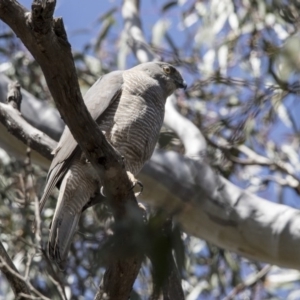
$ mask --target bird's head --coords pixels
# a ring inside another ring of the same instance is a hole
[[[166,96],[170,96],[176,89],[181,88],[186,89],[187,85],[186,83],[179,72],[175,67],[168,63],[162,62],[151,62],[147,63],[139,64],[138,68],[146,72],[151,77],[157,80],[163,89],[166,93]]]

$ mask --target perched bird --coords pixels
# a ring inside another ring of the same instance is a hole
[[[124,71],[115,71],[103,76],[89,89],[84,98],[85,103],[91,115],[95,119],[106,138],[111,144],[123,156],[126,170],[135,176],[140,171],[144,164],[151,156],[154,150],[164,118],[164,107],[166,99],[178,88],[186,88],[186,84],[179,72],[170,64],[162,62],[151,62],[141,64]],[[91,163],[87,160],[67,126],[66,127],[57,146],[53,153],[54,157],[48,173],[47,182],[40,203],[40,211],[42,210],[46,201],[54,187],[60,183],[60,189],[55,211],[51,226],[48,245],[49,256],[61,267],[63,267],[83,208],[100,188],[100,180]]]

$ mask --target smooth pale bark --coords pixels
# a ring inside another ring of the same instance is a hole
[[[207,164],[191,160],[173,152],[163,152],[157,151],[152,157],[151,162],[147,164],[139,176],[144,185],[148,187],[142,195],[144,201],[151,205],[160,206],[174,215],[186,233],[202,238],[218,246],[235,252],[252,259],[290,268],[300,269],[299,249],[300,245],[300,211],[284,205],[276,204],[244,191],[217,174]]]

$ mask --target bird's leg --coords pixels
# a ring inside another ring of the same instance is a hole
[[[135,196],[138,197],[143,191],[143,184],[135,178],[135,177],[131,172],[127,171],[127,174],[129,179],[132,184],[131,190],[132,189],[133,189],[138,185],[140,187],[140,191],[137,193],[135,193]]]

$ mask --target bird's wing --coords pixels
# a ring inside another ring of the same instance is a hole
[[[97,120],[110,104],[120,96],[123,82],[123,71],[114,71],[98,79],[93,86],[89,89],[84,98],[84,101],[93,119]],[[73,159],[79,151],[79,147],[76,141],[73,137],[67,125],[56,148],[53,152],[54,156],[48,173],[46,186],[45,186],[43,194],[40,201],[40,211],[42,210],[47,199],[53,189],[68,169]]]

